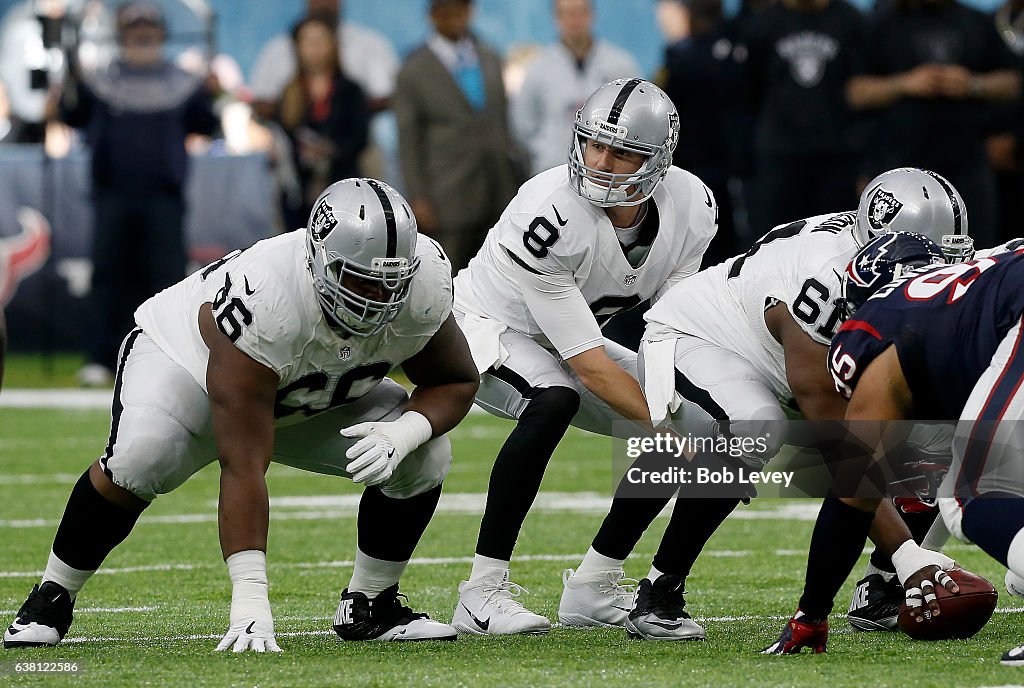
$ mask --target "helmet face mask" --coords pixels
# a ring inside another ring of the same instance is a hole
[[[863,247],[848,264],[842,279],[843,296],[841,305],[844,320],[849,319],[868,299],[910,271],[925,266],[946,263],[942,250],[929,238],[920,234],[908,232],[889,232],[874,238]]]
[[[620,79],[603,86],[593,93],[576,115],[568,156],[570,183],[578,195],[601,207],[640,205],[649,198],[672,164],[672,155],[678,141],[679,117],[675,107],[661,89],[651,83],[638,79]],[[615,174],[588,165],[585,160],[590,140],[617,149],[646,156],[636,172]]]
[[[321,308],[331,327],[348,335],[368,337],[378,333],[398,316],[407,299],[412,280],[419,267],[419,259],[415,257],[416,225],[413,215],[402,197],[387,185],[371,179],[350,179],[335,183],[324,192],[314,205],[306,233],[307,264]]]
[[[913,232],[921,234],[940,244],[947,263],[960,262],[974,258],[974,240],[968,236],[968,218],[963,200],[953,186],[943,177],[931,171],[917,168],[897,168],[884,173],[871,180],[865,188],[858,205],[855,234],[858,244],[864,247],[872,238],[891,232]]]

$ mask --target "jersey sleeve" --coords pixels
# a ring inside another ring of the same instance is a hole
[[[888,348],[892,341],[882,336],[876,328],[866,319],[854,319],[846,320],[833,339],[830,347],[828,365],[837,390],[845,399],[850,399],[862,373],[875,358]]]
[[[1024,246],[1024,238],[1016,238],[992,248],[979,250],[975,254],[974,259],[987,258],[1003,253],[1020,251]]]
[[[658,301],[671,287],[699,271],[705,254],[718,229],[718,205],[710,189],[698,181],[700,201],[692,201],[687,221],[686,231],[692,235],[693,241],[685,241],[683,252],[679,263],[671,272],[652,298],[652,305]]]
[[[563,237],[561,229],[573,221],[568,205],[560,211],[550,203],[545,211],[533,217],[521,214],[514,217],[511,227],[499,240],[499,246],[510,262],[514,280],[520,289],[527,308],[547,339],[564,360],[603,344],[603,336],[599,326],[576,281],[576,273],[583,261],[583,251],[576,251],[569,237]]]
[[[453,298],[453,288],[451,274],[451,265],[445,253],[438,243],[429,237],[419,234],[417,240],[416,253],[420,260],[420,265],[405,305],[394,325],[395,331],[401,336],[432,336],[440,327],[448,317],[452,310]]]
[[[233,261],[207,279],[205,300],[211,303],[213,318],[218,329],[233,342],[238,349],[257,362],[274,371],[282,380],[287,376],[289,368],[297,358],[304,343],[303,331],[312,332],[311,324],[303,325],[306,309],[290,301],[278,280],[254,263]]]

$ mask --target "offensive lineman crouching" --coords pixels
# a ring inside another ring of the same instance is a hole
[[[119,356],[109,439],[103,454],[80,479],[72,491],[43,576],[4,635],[4,647],[56,645],[69,629],[75,597],[109,552],[128,535],[142,511],[157,495],[169,492],[216,458],[221,464],[219,517],[221,546],[233,584],[230,627],[217,649],[278,651],[269,600],[266,564],[269,506],[265,473],[271,460],[318,473],[346,476],[366,485],[359,505],[357,553],[351,581],[342,595],[333,627],[346,640],[455,639],[454,628],[412,611],[398,602],[398,580],[434,511],[452,457],[445,434],[467,414],[479,382],[465,339],[451,315],[452,291],[449,262],[435,242],[417,234],[415,220],[405,200],[389,186],[371,179],[348,179],[332,185],[317,200],[307,228],[272,238],[223,258],[150,299],[135,313],[139,327],[128,334]],[[416,387],[411,396],[385,375],[399,364]]]

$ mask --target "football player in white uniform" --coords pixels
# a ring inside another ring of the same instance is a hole
[[[662,295],[671,285],[696,272],[716,228],[717,207],[709,190],[697,177],[670,164],[679,129],[676,107],[657,86],[639,79],[622,79],[598,88],[576,114],[568,164],[539,174],[523,185],[467,268],[455,277],[455,314],[468,339],[482,382],[475,402],[493,414],[518,421],[495,460],[470,579],[461,583],[452,625],[461,632],[480,634],[543,633],[551,627],[548,619],[528,610],[515,599],[521,588],[508,580],[510,560],[519,530],[538,491],[547,462],[570,424],[602,434],[627,433],[632,422],[649,424],[649,414],[636,375],[636,354],[602,337],[601,326],[616,313]]]
[[[272,461],[365,484],[359,508],[358,545],[352,579],[342,595],[334,622],[335,631],[345,640],[455,639],[455,630],[399,603],[398,580],[435,508],[452,457],[446,433],[467,414],[479,382],[465,340],[451,314],[450,263],[434,241],[418,234],[408,203],[390,187],[371,179],[350,179],[333,184],[317,199],[308,226],[230,254],[148,300],[135,312],[138,326],[125,340],[119,356],[109,437],[105,451],[75,485],[59,526],[44,574],[4,636],[4,647],[57,645],[70,627],[74,599],[110,551],[128,535],[142,511],[158,495],[170,492],[207,464],[219,461],[221,470],[219,516],[221,546],[233,586],[229,628],[217,649],[277,651],[265,563],[270,510],[265,472]],[[411,396],[385,375],[399,364],[416,387]]]
[[[846,402],[835,390],[826,365],[829,341],[841,322],[841,276],[852,256],[876,233],[926,227],[932,235],[944,235],[951,259],[959,259],[971,249],[963,203],[955,189],[942,177],[924,170],[902,168],[882,174],[867,186],[857,211],[818,216],[774,228],[744,253],[677,284],[645,315],[648,323],[640,353],[641,377],[654,425],[668,421],[680,434],[704,437],[771,438],[763,452],[742,457],[745,467],[759,469],[777,453],[784,439],[786,407],[794,403],[808,420],[843,419]],[[568,574],[559,613],[563,622],[578,625],[624,626],[631,635],[648,639],[671,640],[704,638],[704,630],[685,612],[684,583],[705,542],[740,501],[739,495],[729,498],[689,496],[678,500],[649,574],[640,581],[633,610],[624,610],[611,593],[600,596],[572,587]],[[662,497],[616,499],[575,576],[592,576],[602,569],[617,577],[628,554],[676,490],[668,485]]]

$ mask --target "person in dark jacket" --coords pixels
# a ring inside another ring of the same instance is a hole
[[[146,298],[184,278],[186,270],[186,251],[183,222],[185,211],[183,189],[189,163],[184,141],[189,133],[212,134],[218,124],[207,89],[163,57],[167,31],[163,14],[155,4],[138,1],[120,6],[116,18],[120,56],[104,71],[68,81],[60,103],[60,116],[66,124],[83,130],[92,155],[91,171],[94,205],[92,296],[95,310],[87,365],[78,372],[82,385],[101,385],[110,382],[119,342],[133,327],[134,311]]]
[[[340,63],[337,34],[333,25],[323,18],[315,15],[301,21],[292,32],[298,64],[298,74],[285,88],[279,108],[279,121],[291,140],[302,192],[301,199],[285,199],[284,218],[288,228],[303,226],[311,211],[313,202],[328,185],[340,179],[361,176],[358,164],[360,154],[368,144],[369,113],[367,100],[361,88],[343,74]]]

